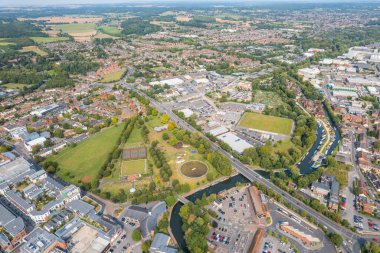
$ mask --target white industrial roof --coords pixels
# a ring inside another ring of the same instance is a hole
[[[229,131],[226,127],[222,126],[220,126],[211,130],[210,131],[209,133],[214,136],[217,136],[228,132]]]
[[[228,144],[232,149],[240,154],[244,152],[245,149],[253,147],[253,146],[246,141],[240,138],[234,134],[230,132],[227,132],[227,133],[217,136],[218,139]]]
[[[178,111],[181,112],[183,112],[185,117],[187,118],[194,114],[195,113],[191,110],[187,108],[183,109]]]

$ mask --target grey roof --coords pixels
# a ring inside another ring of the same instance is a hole
[[[166,203],[162,201],[160,202],[158,202],[155,206],[154,205],[150,211],[150,214],[145,221],[140,224],[140,226],[142,233],[143,237],[146,238],[151,235],[151,231],[153,231],[157,225],[158,220],[161,216],[166,210]]]
[[[19,206],[26,210],[31,209],[29,208],[34,208],[30,201],[24,199],[19,193],[12,190],[7,192],[6,191],[6,196],[10,201],[15,203]]]
[[[21,252],[24,253],[38,253],[43,252],[53,244],[58,241],[64,243],[63,240],[62,240],[53,234],[49,233],[41,228],[37,227],[34,231],[24,238],[26,241],[21,248]]]
[[[22,218],[21,217],[17,217],[17,218],[13,220],[4,226],[4,227],[8,233],[12,235],[12,236],[16,236],[17,235],[25,229],[25,224]]]
[[[177,253],[178,251],[178,250],[168,246],[170,239],[171,238],[167,235],[162,233],[157,233],[154,238],[151,245],[150,250],[150,252],[155,253]]]
[[[330,195],[330,202],[339,203],[339,190],[340,186],[339,182],[335,181],[332,182],[332,183]]]
[[[322,189],[327,191],[331,190],[330,189],[329,185],[328,185],[324,183],[318,182],[317,181],[312,183],[312,187]]]
[[[63,185],[51,177],[49,176],[43,180],[44,187],[45,187],[51,190],[56,191],[61,191],[64,187],[64,185]]]
[[[67,208],[82,215],[87,215],[90,211],[95,209],[95,207],[81,200],[74,200],[67,204]]]
[[[25,160],[24,158],[20,157],[12,161],[1,166],[0,167],[0,182],[7,181],[12,179],[29,171],[31,167],[30,163]]]
[[[23,229],[24,231],[25,225],[23,220],[21,217],[17,217],[1,204],[0,205],[0,226],[3,226],[7,233],[8,233],[12,236],[15,236],[19,234]]]

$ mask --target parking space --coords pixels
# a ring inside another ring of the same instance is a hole
[[[238,188],[234,188],[218,195],[222,197],[209,206],[207,207],[215,211],[216,215],[214,219],[214,227],[211,231],[208,240],[210,244],[216,251],[221,253],[228,252],[244,253],[248,251],[253,238],[253,236],[256,231],[258,226],[258,222],[248,198],[246,191],[247,187]]]
[[[267,235],[266,235],[263,240],[259,248],[260,252],[267,253],[271,253],[275,252],[282,253],[294,253],[295,251],[292,247],[291,243],[287,242],[287,243],[280,240],[279,238]]]

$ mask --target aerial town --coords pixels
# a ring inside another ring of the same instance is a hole
[[[213,1],[146,3],[117,1],[110,3],[100,0],[90,4],[81,0],[72,5],[61,0],[41,2],[6,1],[0,4],[0,252],[41,253],[149,253],[258,253],[302,253],[307,252],[380,253],[380,2],[296,2],[231,2]]]

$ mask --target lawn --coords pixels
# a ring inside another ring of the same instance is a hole
[[[70,39],[67,37],[30,37],[34,42],[42,44],[56,42],[66,41]]]
[[[137,147],[142,145],[143,144],[144,144],[141,134],[141,129],[135,126],[132,131],[126,143],[125,142],[125,147]]]
[[[113,36],[121,36],[121,30],[116,27],[112,26],[101,26],[96,28],[106,34]]]
[[[290,148],[294,147],[294,145],[291,140],[290,138],[288,139],[282,140],[274,144],[274,148],[275,152],[287,152]]]
[[[58,162],[60,170],[59,169],[58,175],[66,181],[77,184],[83,177],[87,176],[91,179],[95,178],[100,168],[106,160],[109,152],[112,150],[123,129],[124,124],[120,124],[117,126],[108,128],[77,144],[77,146],[73,148],[68,148],[57,154],[48,158],[49,160]]]
[[[258,130],[286,135],[290,135],[292,130],[292,124],[293,124],[292,120],[284,118],[272,116],[261,114],[256,113],[246,112],[240,120],[239,125],[240,126]]]
[[[146,160],[144,159],[140,159],[136,160],[122,161],[121,171],[122,176],[132,175],[137,174],[144,174],[146,170],[145,169],[145,164]]]
[[[18,51],[23,52],[34,52],[39,55],[42,56],[44,56],[49,55],[47,53],[36,46],[26,46],[24,47],[20,50]]]
[[[197,153],[192,153],[191,151],[196,149],[189,145],[185,145],[182,149],[177,149],[170,145],[165,141],[163,141],[162,136],[165,133],[172,135],[171,131],[167,130],[162,132],[156,133],[153,129],[154,126],[159,126],[163,125],[160,120],[161,116],[157,116],[145,123],[150,132],[149,135],[149,140],[156,140],[160,141],[159,146],[165,153],[168,163],[172,169],[173,173],[171,180],[178,179],[182,183],[189,183],[192,189],[199,187],[199,185],[206,183],[207,181],[205,176],[198,178],[190,178],[183,175],[180,171],[181,162],[193,160],[199,160],[207,164],[209,169],[208,173],[213,174],[214,178],[216,178],[220,176],[210,163],[204,158],[202,154]],[[154,167],[154,174],[158,176],[159,172],[158,169]]]
[[[127,69],[125,68],[123,68],[118,71],[104,75],[100,82],[104,83],[115,82],[120,80],[124,75]]]
[[[60,30],[64,33],[69,33],[67,34],[74,33],[86,33],[94,31],[96,27],[95,24],[88,23],[80,24],[75,23],[71,24],[63,24],[51,26],[56,30]]]

